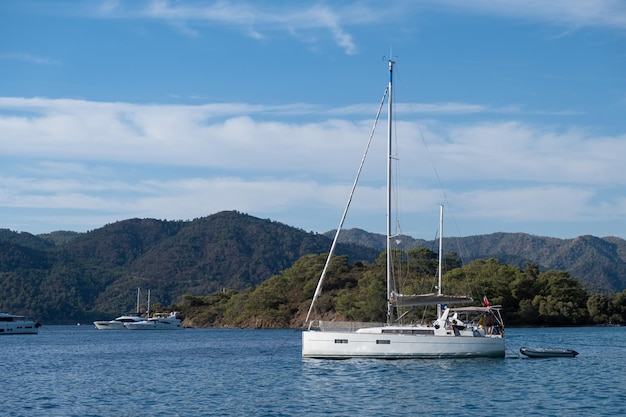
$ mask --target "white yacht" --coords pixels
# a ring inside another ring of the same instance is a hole
[[[129,330],[180,330],[184,329],[181,320],[177,318],[177,312],[173,312],[167,315],[157,313],[151,318],[135,322],[128,322],[123,325]]]
[[[131,315],[121,316],[109,321],[94,321],[95,327],[100,330],[124,330],[126,329],[125,325],[128,323],[134,323],[139,322],[145,320],[145,319],[139,316]]]
[[[0,335],[17,334],[37,334],[40,323],[28,319],[24,316],[15,315],[0,312]]]

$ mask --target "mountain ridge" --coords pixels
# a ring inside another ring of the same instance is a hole
[[[532,235],[520,232],[514,233],[497,232],[491,234],[449,238],[443,238],[444,252],[449,251],[451,247],[457,246],[456,251],[466,264],[476,259],[495,258],[502,262],[522,268],[528,263],[536,264],[543,270],[566,270],[574,277],[580,280],[589,290],[597,292],[620,292],[626,288],[626,240],[613,236],[601,238],[589,235],[566,239]],[[385,248],[385,236],[381,234],[372,234],[358,229],[351,229],[341,232],[339,241],[345,243],[354,243],[367,245],[380,251]],[[408,249],[424,246],[437,250],[438,241],[430,241],[422,239],[414,239],[408,236],[401,236],[403,248]],[[324,233],[328,236],[334,236],[335,230]]]
[[[100,319],[135,309],[137,287],[152,290],[153,305],[169,306],[185,294],[201,296],[228,289],[239,290],[254,287],[291,266],[304,255],[328,253],[334,231],[321,234],[305,231],[268,219],[262,219],[234,211],[224,211],[189,221],[173,221],[150,219],[131,219],[119,221],[85,233],[61,231],[39,235],[0,229],[0,306],[5,310],[45,318],[47,322],[72,322]],[[616,237],[581,236],[571,239],[539,237],[522,233],[495,233],[461,238],[444,238],[444,252],[451,252],[456,239],[460,257],[465,264],[476,259],[492,258],[520,267],[530,262],[545,270],[553,269],[566,270],[593,293],[616,293],[626,289],[626,241]],[[351,263],[358,261],[374,263],[384,248],[385,236],[358,229],[343,230],[335,254],[347,255]],[[438,250],[436,242],[403,236],[399,238],[408,249],[423,246]]]

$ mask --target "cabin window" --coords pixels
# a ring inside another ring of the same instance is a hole
[[[376,344],[390,344],[390,340],[376,340]]]
[[[430,335],[434,335],[434,330],[428,329],[384,329],[383,328],[382,333],[393,334],[409,334]]]
[[[347,344],[348,342],[348,340],[346,339],[335,339],[335,344]]]

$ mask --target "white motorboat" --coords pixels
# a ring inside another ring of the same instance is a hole
[[[38,330],[41,325],[36,321],[28,319],[24,316],[15,315],[7,313],[0,312],[0,335],[17,334],[37,334]]]
[[[392,214],[391,206],[392,198],[391,164],[398,158],[392,151],[392,86],[394,61],[389,60],[389,82],[376,116],[375,127],[386,97],[388,101],[387,155],[387,260],[386,265],[387,295],[387,324],[341,323],[309,320],[322,289],[325,276],[361,172],[373,136],[373,132],[367,145],[343,214],[331,246],[330,252],[316,288],[305,322],[309,326],[302,334],[302,356],[306,358],[325,358],[334,359],[357,358],[377,358],[392,359],[415,358],[505,357],[504,328],[499,306],[492,306],[485,302],[483,307],[448,308],[442,306],[447,304],[474,301],[467,297],[442,295],[441,272],[442,256],[441,241],[442,207],[440,219],[439,282],[437,294],[402,295],[395,287],[392,266],[392,242],[396,236],[391,234]],[[437,304],[437,318],[431,324],[402,324],[402,308]]]
[[[139,322],[146,319],[139,316],[120,316],[113,320],[107,321],[94,321],[95,327],[100,330],[126,330],[125,324]]]
[[[184,329],[181,320],[177,318],[177,312],[173,312],[168,315],[160,314],[156,314],[152,317],[146,320],[125,323],[124,326],[129,330],[179,330]]]

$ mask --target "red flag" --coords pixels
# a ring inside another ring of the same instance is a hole
[[[483,306],[485,307],[489,307],[490,305],[490,304],[486,296],[484,296],[483,299]]]

